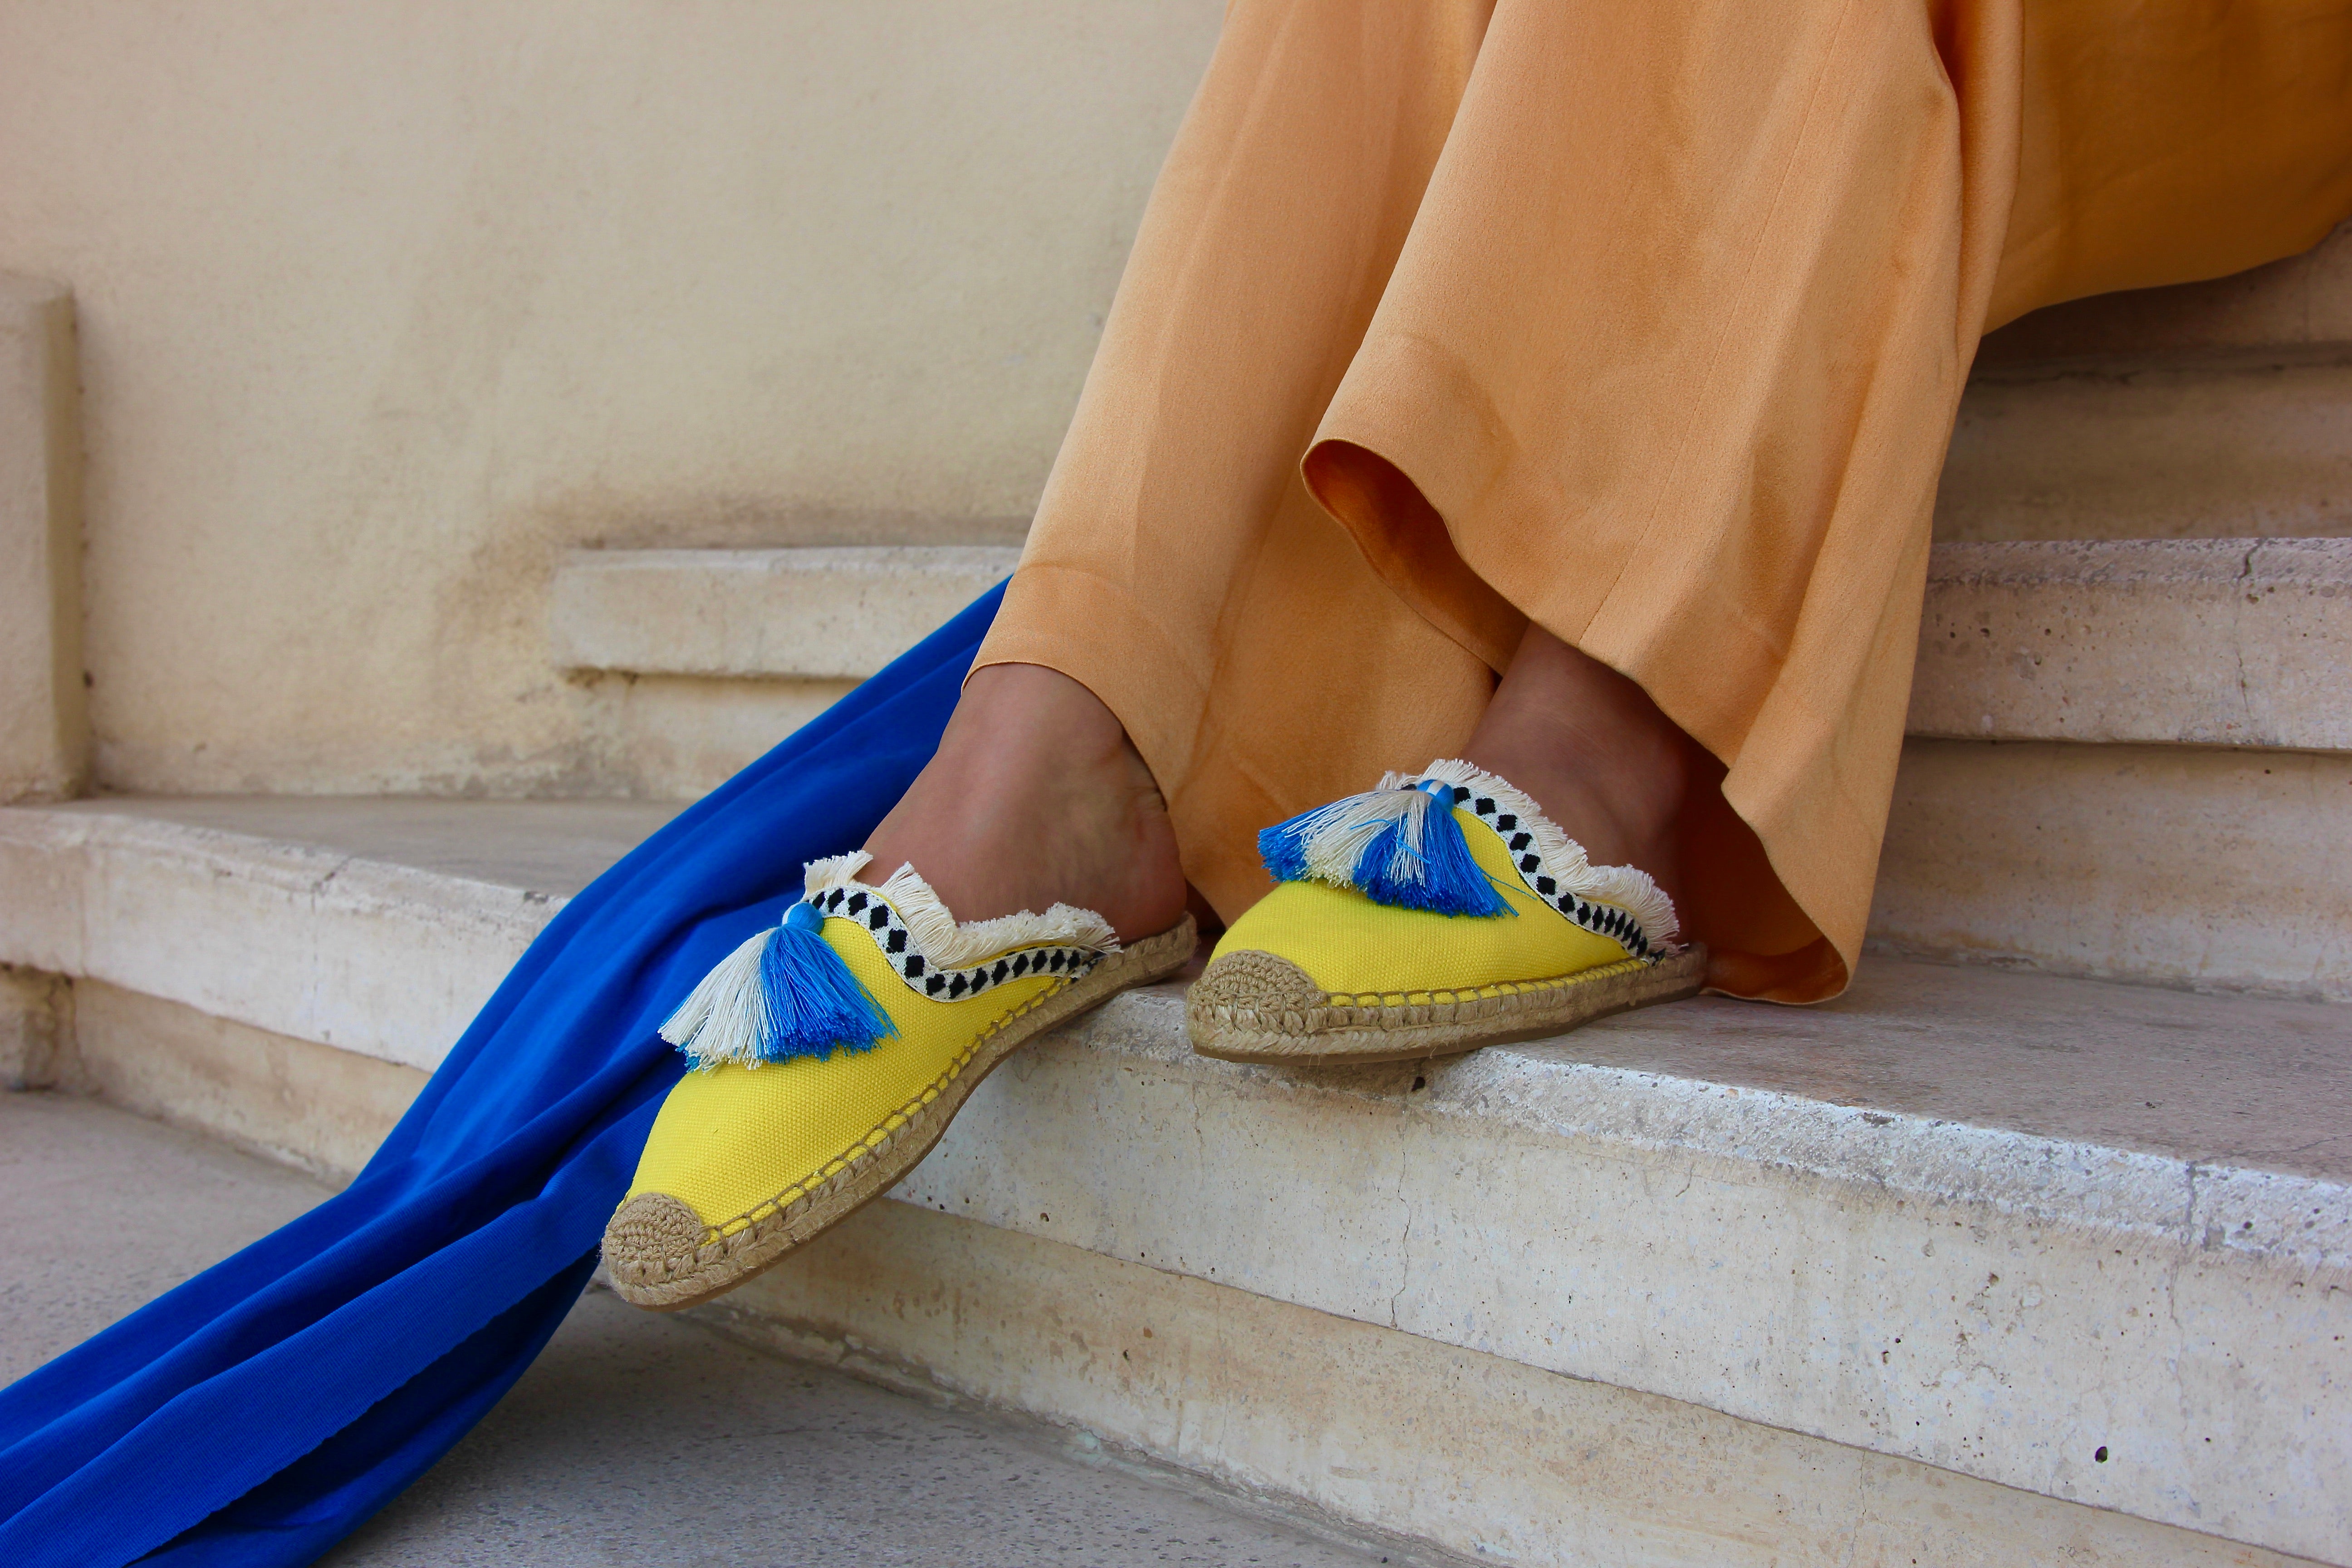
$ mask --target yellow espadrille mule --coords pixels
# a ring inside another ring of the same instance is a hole
[[[874,888],[853,880],[870,858],[860,852],[809,865],[803,895],[781,926],[751,940],[707,977],[662,1030],[697,1062],[659,1110],[629,1192],[605,1230],[604,1255],[615,1290],[633,1304],[664,1310],[689,1306],[733,1288],[902,1179],[929,1152],[981,1079],[1024,1042],[1125,988],[1165,977],[1190,961],[1196,936],[1189,915],[1174,929],[1124,949],[1101,916],[1068,906],[961,925],[910,866]]]
[[[1375,792],[1341,800],[1265,831],[1259,847],[1278,886],[1228,930],[1187,999],[1187,1026],[1196,1051],[1232,1060],[1319,1065],[1419,1059],[1566,1029],[1620,1010],[1695,994],[1706,975],[1704,949],[1679,945],[1673,903],[1647,875],[1632,867],[1598,867],[1518,789],[1464,762],[1442,761],[1419,776],[1389,775]]]

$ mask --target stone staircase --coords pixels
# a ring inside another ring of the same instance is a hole
[[[2245,278],[2044,311],[1989,341],[1948,462],[1908,742],[1864,970],[1846,999],[1804,1011],[1704,999],[1423,1068],[1286,1074],[1192,1057],[1174,986],[1132,994],[1013,1060],[896,1195],[703,1316],[783,1353],[1044,1417],[1124,1450],[1373,1529],[1500,1561],[1630,1563],[2352,1563],[2352,235]],[[332,1174],[352,1169],[552,910],[669,813],[651,803],[101,798],[0,809],[0,1048],[15,1081],[83,1089]],[[680,787],[705,787],[1011,568],[1013,551],[978,546],[579,552],[557,571],[551,658],[625,709]]]

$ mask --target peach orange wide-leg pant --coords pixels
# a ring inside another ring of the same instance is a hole
[[[1151,199],[1068,437],[981,663],[1037,662],[1080,679],[1118,715],[1165,790],[1192,879],[1229,920],[1268,886],[1253,845],[1257,827],[1460,749],[1529,619],[1631,677],[1727,768],[1719,792],[1685,814],[1685,929],[1717,949],[1717,984],[1742,994],[1811,1001],[1844,986],[1860,948],[1904,725],[1938,471],[1964,378],[1981,332],[2037,305],[2101,291],[2221,275],[2309,247],[2352,209],[2352,0],[1238,0]]]

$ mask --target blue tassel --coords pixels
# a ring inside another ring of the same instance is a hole
[[[779,927],[747,941],[709,974],[662,1027],[661,1036],[705,1068],[729,1060],[749,1066],[804,1056],[825,1058],[836,1048],[865,1050],[898,1033],[894,1022],[821,934],[824,917],[805,901],[793,904]]]
[[[827,1057],[835,1047],[864,1050],[898,1035],[895,1023],[821,934],[824,918],[811,904],[796,902],[770,937],[761,957],[761,982],[767,1004],[767,1029],[759,1052],[761,1060],[778,1060],[795,1056]]]
[[[1319,808],[1261,830],[1257,841],[1263,865],[1277,882],[1315,879],[1307,861],[1307,842],[1319,811],[1329,808]]]
[[[1450,786],[1433,782],[1408,788],[1377,791],[1331,803],[1260,832],[1261,858],[1277,881],[1319,880],[1360,890],[1378,903],[1450,915],[1492,917],[1511,911],[1472,855],[1454,811]]]

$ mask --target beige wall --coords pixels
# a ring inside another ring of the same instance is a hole
[[[65,280],[77,295],[86,402],[89,658],[99,777],[119,789],[597,793],[628,782],[603,695],[556,675],[546,653],[543,600],[552,553],[573,544],[1007,536],[1031,508],[1074,400],[1143,198],[1214,37],[1218,0],[0,0],[0,268]]]

